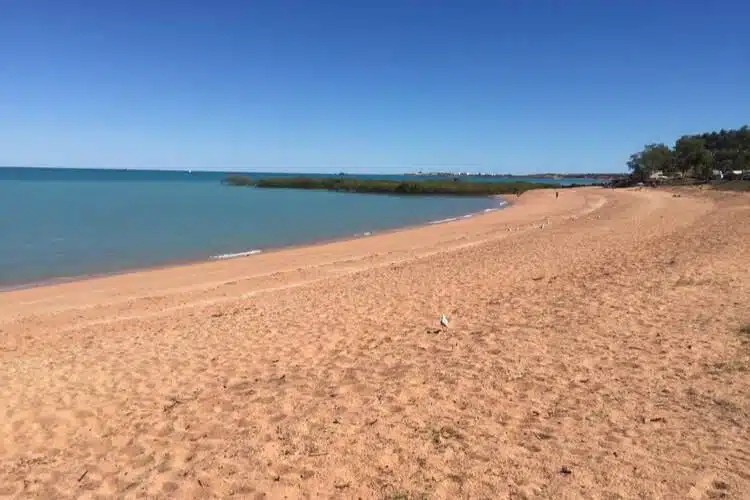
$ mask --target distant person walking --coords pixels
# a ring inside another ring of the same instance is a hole
[[[556,191],[555,193],[556,199],[559,198],[559,192]]]

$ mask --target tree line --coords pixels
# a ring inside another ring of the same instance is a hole
[[[633,154],[627,164],[635,180],[644,181],[657,172],[661,172],[666,176],[692,177],[703,180],[711,180],[715,175],[714,170],[731,176],[732,172],[750,170],[750,130],[747,125],[737,129],[723,130],[692,135],[685,135],[679,138],[672,147],[662,143],[646,145],[643,150]]]

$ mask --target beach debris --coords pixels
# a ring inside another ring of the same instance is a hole
[[[447,329],[449,325],[449,322],[447,316],[444,314],[442,314],[440,318],[440,323],[441,327]]]
[[[79,477],[77,481],[80,482],[85,478],[88,472],[87,468]]]
[[[650,422],[655,423],[664,423],[666,422],[666,418],[662,417],[657,417],[649,418],[645,416],[643,417],[642,418],[642,422],[645,424]]]
[[[168,412],[175,408],[177,405],[182,403],[182,401],[174,397],[170,397],[169,400],[169,404],[168,402],[165,406],[164,404],[163,410],[164,412]]]
[[[572,473],[572,470],[566,466],[562,466],[559,472],[564,475],[568,475]]]

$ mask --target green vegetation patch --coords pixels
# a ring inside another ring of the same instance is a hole
[[[405,195],[441,195],[464,196],[485,196],[509,194],[520,194],[528,190],[550,188],[559,189],[563,187],[559,183],[507,182],[486,182],[464,181],[459,179],[445,180],[375,180],[346,177],[286,177],[254,179],[246,176],[232,176],[225,179],[224,183],[233,186],[251,186],[259,188],[272,188],[322,190],[341,192]]]
[[[628,164],[633,182],[671,180],[689,178],[705,181],[721,178],[730,181],[747,180],[750,173],[750,127],[743,126],[738,129],[723,130],[691,135],[685,135],[676,140],[673,146],[661,143],[647,144],[643,150],[631,155]]]

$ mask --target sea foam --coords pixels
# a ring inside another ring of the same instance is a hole
[[[252,250],[243,252],[223,254],[212,256],[209,258],[212,260],[223,260],[236,258],[248,256],[258,254],[262,252],[261,250],[257,249]]]

